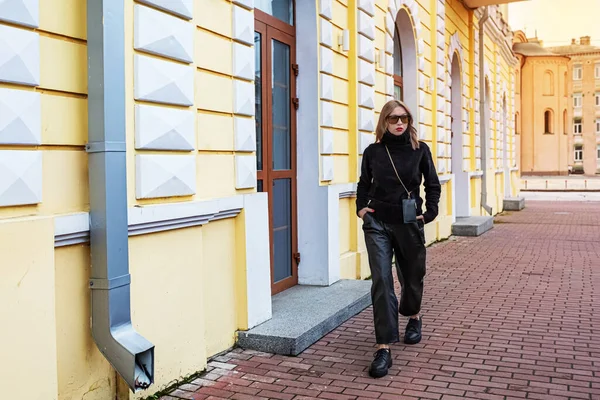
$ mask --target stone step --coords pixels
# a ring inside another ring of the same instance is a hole
[[[296,356],[337,327],[366,308],[371,305],[371,281],[351,280],[341,280],[327,287],[298,285],[272,297],[272,305],[273,315],[270,320],[248,331],[239,331],[237,344],[242,348],[278,354]]]
[[[452,226],[452,234],[456,236],[479,236],[493,228],[493,217],[489,216],[474,216],[470,217],[458,217],[455,222]]]
[[[525,198],[523,197],[508,197],[510,198],[505,198],[503,201],[503,210],[506,211],[520,211],[524,209],[525,207]]]

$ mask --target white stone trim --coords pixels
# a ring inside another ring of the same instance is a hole
[[[41,96],[39,92],[20,90],[5,88],[0,88],[0,144],[41,145]]]
[[[232,15],[232,36],[234,40],[252,46],[254,43],[254,16],[253,12],[241,7],[234,5]]]
[[[442,184],[445,184],[454,179],[454,174],[444,174],[442,175],[438,175],[439,182]]]
[[[42,202],[43,187],[42,183],[43,167],[42,151],[7,150],[0,150],[0,207],[37,204]]]
[[[374,109],[375,105],[375,87],[359,83],[359,105],[366,108]]]
[[[170,58],[188,63],[193,63],[195,26],[193,24],[170,15],[139,4],[135,4],[134,9],[134,48],[137,50]]]
[[[358,7],[361,11],[362,10],[372,17],[376,16],[375,15],[375,0],[359,0],[358,3]]]
[[[255,85],[251,82],[234,79],[233,83],[234,99],[234,113],[236,114],[248,116],[254,116],[255,110]]]
[[[333,105],[331,102],[327,101],[320,101],[321,105],[321,126],[326,127],[333,127]]]
[[[320,74],[320,98],[323,100],[333,100],[333,92],[334,80],[333,76],[326,74]]]
[[[136,162],[136,199],[143,199],[169,197],[187,196],[196,194],[196,155],[162,154],[139,154],[135,156]]]
[[[254,8],[254,0],[233,0],[233,3],[243,7],[249,10],[253,10]]]
[[[5,25],[0,25],[0,82],[5,82],[25,85],[30,86],[38,86],[40,83],[40,42],[39,33],[20,29]]]
[[[253,152],[256,151],[256,140],[255,119],[251,118],[235,116],[234,119],[234,150],[237,151]]]
[[[323,17],[329,20],[333,19],[332,18],[332,0],[319,0],[319,14]]]
[[[359,155],[362,155],[368,146],[375,142],[376,137],[375,136],[375,135],[370,133],[360,132],[360,140]]]
[[[174,150],[191,151],[195,149],[195,124],[195,112],[192,110],[185,110],[155,106],[135,104],[135,148],[147,150]]]
[[[150,4],[162,10],[184,18],[190,20],[192,19],[194,14],[193,9],[194,0],[137,0],[143,3]]]
[[[375,63],[375,52],[374,41],[362,35],[358,35],[358,56],[363,59],[371,63]]]
[[[321,154],[324,155],[329,155],[333,154],[334,150],[334,134],[332,130],[330,129],[321,129]]]
[[[233,69],[232,67],[234,77],[251,81],[254,79],[255,73],[255,69],[254,50],[252,46],[248,46],[240,43],[234,42],[233,45]]]
[[[334,53],[329,47],[320,46],[320,72],[328,73],[333,75],[333,57]]]
[[[15,0],[11,1],[5,1],[0,4],[0,21],[3,21],[20,25],[27,27],[34,28],[39,27],[39,0]]]
[[[69,214],[56,216],[54,219],[54,237],[55,247],[60,247],[85,243],[89,242],[89,231],[90,227],[89,214],[84,212],[84,213]]]
[[[334,160],[332,156],[322,156],[320,157],[321,165],[321,181],[332,181],[334,178]]]
[[[239,154],[235,156],[235,165],[236,185],[236,189],[250,189],[256,187],[257,177],[256,157],[254,154],[250,155],[245,155]]]
[[[195,68],[164,60],[136,54],[134,58],[134,68],[135,72],[134,81],[134,95],[136,100],[143,100],[151,102],[191,106],[194,104],[194,84]]]
[[[129,236],[141,235],[202,225],[214,220],[235,217],[240,213],[243,207],[243,195],[233,197],[210,200],[128,207],[128,216]],[[89,213],[84,213],[65,214],[54,217],[55,247],[89,242]]]
[[[329,47],[333,47],[333,27],[332,23],[328,20],[324,18],[320,18],[319,31],[320,29],[320,44]]]
[[[327,276],[327,282],[320,283],[330,285],[341,279],[339,238],[340,230],[339,218],[340,198],[345,198],[356,192],[356,184],[352,183],[329,185],[327,188],[327,239],[328,243],[327,250],[328,261],[324,264],[328,267]]]
[[[245,234],[245,252],[246,266],[245,264],[248,321],[249,329],[268,320],[272,317],[270,254],[268,200],[267,193],[255,193],[243,196]],[[221,219],[226,218],[227,213],[215,218]]]

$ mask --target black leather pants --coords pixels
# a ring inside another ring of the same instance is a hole
[[[390,344],[399,341],[398,313],[404,316],[411,316],[420,313],[426,270],[426,253],[423,221],[410,224],[390,224],[382,222],[368,212],[364,218],[363,227],[371,272],[372,278],[372,287],[371,291],[377,344]],[[395,253],[397,274],[401,287],[401,296],[399,305],[394,290],[394,281],[392,271],[392,257]]]

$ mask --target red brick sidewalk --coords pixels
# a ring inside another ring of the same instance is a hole
[[[161,399],[316,399],[544,399],[600,399],[600,203],[529,203],[523,212],[498,217],[493,230],[478,238],[458,238],[434,245],[429,249],[424,310],[424,339],[415,347],[398,344],[393,347],[394,366],[387,377],[377,380],[369,378],[366,372],[374,350],[374,338],[370,308],[341,326],[297,357],[285,357],[236,349],[210,364],[209,373]]]

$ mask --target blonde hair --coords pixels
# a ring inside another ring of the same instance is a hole
[[[420,147],[419,143],[418,136],[416,129],[413,124],[414,120],[413,116],[409,108],[402,102],[398,100],[389,100],[383,107],[379,116],[379,119],[376,130],[376,142],[380,142],[387,130],[387,126],[388,124],[387,119],[392,113],[396,107],[400,107],[404,108],[409,116],[408,130],[410,134],[410,138],[413,150],[415,150]]]

